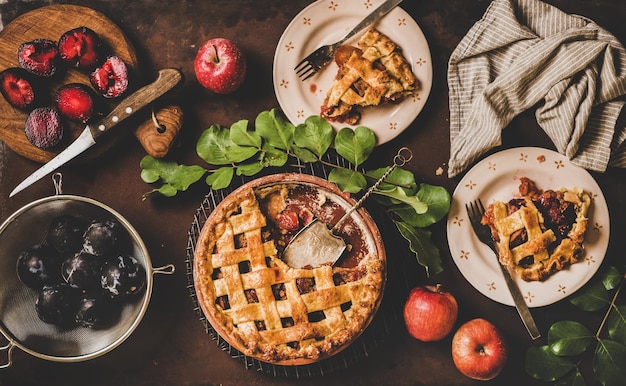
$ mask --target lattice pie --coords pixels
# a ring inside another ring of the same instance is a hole
[[[579,188],[541,191],[530,178],[522,177],[519,189],[521,197],[505,202],[495,201],[488,207],[482,220],[483,224],[489,225],[492,230],[492,237],[496,244],[501,264],[514,268],[525,281],[541,281],[566,267],[579,261],[584,251],[583,244],[588,220],[586,216],[591,202],[590,195]]]
[[[369,29],[358,42],[358,47],[348,46],[342,46],[337,50],[334,58],[339,68],[333,83],[328,92],[321,108],[321,116],[331,121],[342,122],[353,125],[359,121],[361,115],[356,107],[376,106],[381,104],[397,102],[410,95],[418,88],[419,84],[409,64],[402,54],[400,48],[385,35],[374,29]]]
[[[281,251],[292,236],[302,225],[316,217],[328,222],[344,212],[326,191],[309,182],[324,181],[307,175],[297,175],[309,183],[283,182],[284,174],[256,180],[237,189],[223,200],[210,215],[200,234],[194,258],[194,282],[199,304],[214,329],[234,347],[245,355],[270,363],[289,365],[311,363],[337,353],[358,337],[372,319],[381,300],[385,278],[385,258],[377,230],[373,233],[364,225],[350,219],[342,230],[351,248],[342,265],[303,269],[290,268],[280,259]]]

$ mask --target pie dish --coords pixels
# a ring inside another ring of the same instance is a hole
[[[359,107],[372,107],[390,103],[396,103],[413,94],[419,88],[419,83],[412,71],[411,65],[405,59],[399,46],[386,36],[372,27],[358,40],[357,47],[346,45],[339,47],[335,53],[334,60],[338,67],[338,72],[327,94],[321,107],[321,116],[327,120],[356,125],[360,120],[361,114]]]
[[[501,264],[513,268],[522,279],[528,281],[543,281],[553,274],[581,261],[584,253],[583,245],[588,222],[587,212],[591,203],[591,197],[579,187],[541,190],[530,178],[520,177],[519,195],[506,202],[496,200],[488,206],[481,222],[490,227]]]
[[[447,238],[452,259],[462,275],[473,287],[486,297],[503,304],[513,306],[514,302],[500,272],[499,263],[491,249],[480,241],[473,231],[465,209],[465,204],[479,198],[487,205],[491,200],[507,201],[518,193],[519,179],[525,176],[531,177],[541,187],[570,187],[573,182],[591,196],[592,204],[587,214],[588,219],[588,228],[585,237],[585,250],[584,261],[574,264],[542,281],[526,282],[514,274],[514,278],[522,293],[529,307],[540,307],[552,304],[573,294],[593,277],[602,263],[608,246],[610,233],[610,221],[608,208],[602,191],[592,176],[585,170],[573,164],[564,156],[549,149],[530,147],[522,147],[504,150],[490,155],[473,166],[462,178],[455,189],[447,222]]]
[[[352,3],[323,0],[319,0],[309,5],[296,15],[286,28],[277,45],[273,65],[273,82],[275,94],[282,110],[290,121],[296,124],[302,123],[308,116],[320,114],[320,108],[337,72],[337,64],[331,63],[311,78],[304,82],[299,79],[294,69],[301,60],[320,46],[338,41],[354,26],[367,16],[376,7],[381,4],[383,0],[376,0]],[[397,137],[410,125],[423,110],[432,88],[433,71],[430,49],[424,33],[412,17],[400,7],[397,7],[371,26],[387,36],[402,48],[403,55],[412,66],[413,72],[420,83],[420,88],[413,96],[395,104],[388,104],[364,111],[358,125],[364,125],[374,131],[378,144],[383,144]],[[353,126],[338,122],[329,122],[337,130]],[[344,43],[353,46],[363,34],[363,31]]]
[[[372,320],[381,302],[386,276],[386,258],[380,234],[370,216],[362,209],[354,213],[337,231],[350,246],[338,265],[304,269],[290,268],[280,258],[280,252],[297,229],[286,226],[280,216],[289,212],[297,213],[296,221],[303,225],[314,217],[329,223],[338,219],[354,202],[344,198],[336,186],[320,178],[298,173],[287,173],[263,177],[243,185],[235,190],[217,205],[203,226],[197,241],[193,263],[193,279],[199,305],[216,332],[232,346],[247,356],[269,363],[283,365],[300,365],[312,363],[329,357],[343,350],[363,332]]]

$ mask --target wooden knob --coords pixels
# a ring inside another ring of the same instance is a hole
[[[139,125],[135,131],[135,135],[147,153],[156,158],[162,158],[169,152],[183,124],[183,111],[179,106],[169,105],[156,111],[152,110],[151,118]]]

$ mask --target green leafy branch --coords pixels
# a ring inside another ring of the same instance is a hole
[[[620,306],[616,303],[626,277],[616,267],[609,267],[569,300],[571,303],[583,311],[592,312],[608,307],[603,318],[595,333],[581,323],[573,321],[560,321],[553,324],[548,331],[548,344],[540,347],[535,346],[528,349],[526,355],[526,373],[537,379],[554,382],[559,385],[586,385],[580,367],[586,353],[593,349],[593,371],[598,382],[603,385],[623,385],[626,379],[626,306]]]
[[[144,195],[144,199],[152,195],[174,196],[180,191],[184,191],[207,175],[205,182],[213,189],[221,189],[229,186],[235,176],[254,176],[268,167],[281,167],[287,164],[290,158],[296,158],[305,163],[322,163],[332,168],[327,179],[337,184],[342,191],[357,194],[365,190],[384,174],[388,167],[362,172],[361,167],[375,149],[376,137],[369,128],[362,126],[355,129],[345,128],[336,133],[330,124],[319,116],[311,116],[297,126],[288,121],[277,109],[259,113],[250,129],[248,120],[239,120],[229,128],[218,125],[212,125],[202,133],[196,145],[196,151],[200,158],[216,168],[209,169],[196,165],[181,165],[173,161],[157,159],[147,155],[141,161],[141,178],[148,183],[161,185]],[[439,250],[431,240],[430,233],[426,228],[442,219],[449,211],[451,197],[445,188],[422,183],[418,185],[413,174],[409,171],[399,167],[394,169],[380,186],[373,192],[376,199],[391,216],[401,235],[408,240],[410,248],[429,275],[443,271]],[[352,165],[347,167],[330,163],[322,158],[332,148]]]

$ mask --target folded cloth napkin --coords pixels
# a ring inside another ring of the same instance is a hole
[[[538,125],[546,132],[558,151],[580,166],[595,171],[605,171],[608,166],[626,167],[626,129],[621,115],[626,99],[626,50],[614,36],[587,18],[567,14],[555,7],[538,0],[496,0],[491,3],[482,19],[475,24],[461,41],[450,57],[448,71],[451,151],[448,172],[450,178],[463,171],[488,150],[501,144],[501,132],[515,116],[534,106]]]

